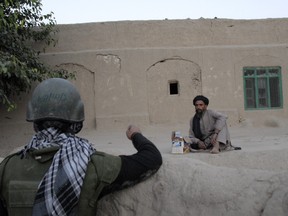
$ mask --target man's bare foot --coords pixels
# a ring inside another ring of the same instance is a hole
[[[220,152],[219,149],[219,142],[216,142],[213,147],[211,151],[209,152],[212,154],[218,154]]]

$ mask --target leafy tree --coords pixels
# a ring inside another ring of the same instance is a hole
[[[8,111],[12,110],[16,108],[16,104],[13,98],[21,93],[29,91],[33,82],[37,81],[41,81],[47,78],[54,77],[61,77],[63,78],[74,77],[74,74],[60,69],[54,71],[40,61],[39,56],[40,52],[32,48],[32,44],[42,44],[44,53],[46,46],[51,45],[55,46],[56,42],[53,37],[57,33],[57,29],[55,28],[56,22],[52,12],[48,14],[44,15],[41,14],[42,10],[41,0],[1,0],[0,3],[0,105],[4,104]]]

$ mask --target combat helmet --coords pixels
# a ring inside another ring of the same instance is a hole
[[[72,83],[67,80],[60,78],[50,78],[42,82],[35,88],[30,101],[28,104],[26,116],[26,120],[31,122],[35,122],[45,120],[58,120],[70,122],[72,123],[77,122],[84,122],[84,105],[81,99],[80,95],[78,91]]]

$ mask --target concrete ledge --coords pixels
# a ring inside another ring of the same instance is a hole
[[[99,205],[98,215],[108,215],[129,216],[135,215],[139,216],[156,215],[175,215],[179,216],[194,215],[261,215],[274,215],[283,216],[287,214],[288,206],[288,172],[268,172],[266,171],[240,168],[215,167],[194,159],[181,156],[172,158],[165,156],[163,165],[157,174],[150,179],[134,187],[106,196],[100,201]]]

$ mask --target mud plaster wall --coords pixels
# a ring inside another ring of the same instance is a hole
[[[52,66],[64,68],[77,73],[77,80],[73,81],[80,91],[85,105],[86,112],[85,129],[102,129],[123,127],[132,122],[142,126],[153,124],[170,124],[187,123],[194,112],[192,104],[193,97],[198,94],[205,94],[210,100],[209,108],[225,112],[229,117],[229,126],[240,122],[255,125],[281,125],[281,119],[287,117],[286,103],[287,99],[288,19],[244,20],[208,19],[193,20],[134,21],[63,25],[59,25],[58,44],[55,48],[49,48],[41,57],[43,61]],[[283,109],[248,111],[244,109],[243,70],[244,66],[281,66],[282,72]],[[25,112],[28,95],[22,95],[17,111],[8,113],[1,108],[0,117],[1,143],[11,140],[11,134],[18,132],[28,136],[33,133],[31,124],[25,123]],[[178,82],[179,95],[169,95],[169,82]],[[14,138],[13,142],[21,142],[20,138]]]

